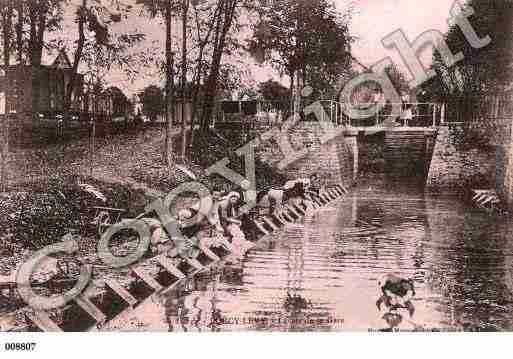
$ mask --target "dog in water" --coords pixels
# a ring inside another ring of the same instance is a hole
[[[415,290],[413,280],[402,278],[392,274],[385,277],[384,284],[379,283],[383,295],[377,300],[376,305],[380,311],[383,304],[390,312],[394,312],[400,309],[406,309],[412,318],[415,311],[415,309],[411,300],[415,295]]]

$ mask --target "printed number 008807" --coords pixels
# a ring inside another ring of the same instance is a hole
[[[6,343],[5,346],[5,350],[8,351],[32,351],[35,349],[36,345],[36,343]]]

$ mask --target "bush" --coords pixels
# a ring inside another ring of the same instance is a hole
[[[55,243],[63,236],[73,230],[89,235],[94,227],[90,224],[95,214],[94,206],[100,206],[137,210],[133,208],[136,194],[121,185],[103,183],[93,179],[72,177],[67,179],[51,178],[44,182],[26,183],[18,187],[18,191],[9,193],[0,197],[0,226],[3,230],[0,237],[4,240],[31,248],[38,249],[50,244]],[[106,203],[80,188],[79,183],[87,183],[98,189],[107,199]]]

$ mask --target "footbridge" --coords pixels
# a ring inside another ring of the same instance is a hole
[[[338,125],[346,126],[345,139],[352,147],[355,163],[355,173],[357,173],[360,142],[368,136],[379,136],[383,138],[384,146],[385,171],[387,175],[402,177],[427,177],[437,136],[439,126],[445,124],[445,106],[435,103],[407,103],[395,104],[391,103],[383,104],[371,103],[359,104],[360,109],[367,109],[372,108],[375,112],[367,118],[359,119],[350,118],[344,110],[349,105],[333,101],[321,101],[324,109],[322,121],[330,121]],[[401,108],[399,116],[391,114],[393,108]]]
[[[373,109],[368,117],[361,119],[351,118],[347,116],[349,105],[331,100],[321,100],[322,111],[315,111],[308,115],[302,115],[302,121],[311,122],[331,122],[336,126],[344,126],[346,141],[351,147],[354,157],[354,174],[358,173],[358,166],[359,144],[364,137],[371,136],[382,136],[384,140],[384,152],[386,173],[395,176],[427,176],[439,127],[445,123],[445,106],[435,103],[422,103],[416,102],[395,104],[391,103],[360,103],[351,107],[368,110]],[[263,103],[256,101],[232,101],[226,106],[219,106],[221,113],[217,115],[213,125],[217,128],[235,131],[248,132],[254,130],[262,132],[274,127],[280,127],[286,119],[288,112],[286,104],[280,103]],[[401,108],[400,115],[392,114],[393,108]],[[251,107],[252,111],[246,110]]]

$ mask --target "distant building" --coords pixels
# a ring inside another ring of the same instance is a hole
[[[62,113],[66,96],[72,73],[72,65],[66,53],[62,49],[53,61],[45,63],[45,59],[43,59],[43,64],[39,66],[27,65],[11,65],[3,75],[0,82],[4,85],[0,87],[0,110],[4,109],[5,113],[15,113],[29,117],[36,115],[53,116]],[[77,74],[74,87],[71,96],[71,110],[78,112],[82,110],[83,80],[83,74]]]

